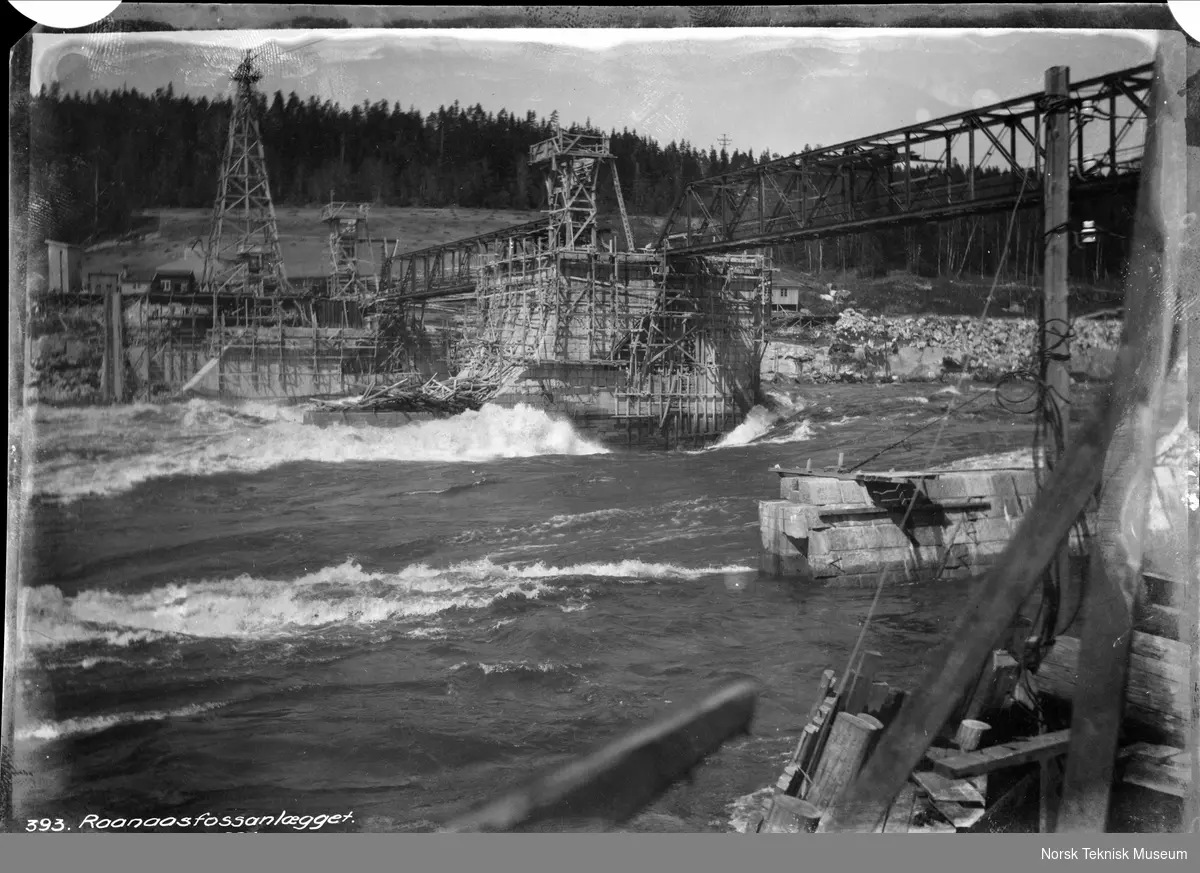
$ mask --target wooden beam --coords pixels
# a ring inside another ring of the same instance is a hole
[[[1084,605],[1080,659],[1089,669],[1080,672],[1078,692],[1072,710],[1072,746],[1064,776],[1062,802],[1057,833],[1103,833],[1106,829],[1116,749],[1123,716],[1129,646],[1132,635],[1133,609],[1140,589],[1148,499],[1153,485],[1158,414],[1162,403],[1164,382],[1173,364],[1172,340],[1177,308],[1179,246],[1185,208],[1183,187],[1177,183],[1183,172],[1183,45],[1165,41],[1157,50],[1156,77],[1148,103],[1147,134],[1129,278],[1126,289],[1126,330],[1139,336],[1145,346],[1141,368],[1124,376],[1132,382],[1121,424],[1108,452],[1090,579]]]
[[[446,825],[445,832],[511,831],[527,824],[553,818],[591,818],[615,824],[630,817],[719,748],[726,740],[749,731],[757,699],[757,685],[740,681],[710,695],[694,705],[670,715],[603,746],[592,753],[557,768]]]
[[[1062,730],[985,748],[967,753],[961,753],[939,758],[933,761],[933,768],[936,773],[951,779],[960,779],[1056,757],[1065,753],[1069,747],[1070,730]]]

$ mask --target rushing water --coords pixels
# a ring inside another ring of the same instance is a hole
[[[730,743],[627,827],[641,831],[729,831],[742,826],[757,792],[775,780],[810,704],[822,669],[844,666],[875,592],[832,589],[757,576],[757,501],[778,494],[772,464],[858,462],[938,416],[947,400],[943,386],[892,385],[801,389],[772,414],[760,409],[719,447],[695,453],[608,452],[533,409],[492,409],[394,430],[306,428],[292,410],[260,405],[232,409],[209,403],[38,412],[21,615],[23,695],[17,729],[17,814],[65,820],[203,815],[354,814],[325,830],[429,830],[466,805],[736,678],[752,677],[764,684],[753,735]],[[970,592],[945,585],[889,587],[867,632],[867,644],[885,654],[884,679],[905,686],[952,623]],[[1031,422],[984,399],[953,419],[930,455],[935,426],[870,464],[872,469],[904,468],[1029,447]]]

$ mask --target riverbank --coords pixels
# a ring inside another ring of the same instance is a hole
[[[929,381],[963,373],[978,381],[994,382],[1011,373],[1036,371],[1037,322],[1031,318],[1009,316],[981,319],[964,316],[911,315],[907,316],[876,315],[846,308],[833,323],[799,322],[773,330],[765,345],[760,374],[765,385],[784,382],[819,384],[824,382]],[[1079,381],[1103,381],[1110,378],[1124,322],[1113,318],[1081,318],[1072,322],[1070,342],[1071,375]]]

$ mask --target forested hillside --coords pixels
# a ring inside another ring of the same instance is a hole
[[[540,174],[527,164],[529,146],[551,135],[558,118],[451,105],[429,112],[384,101],[348,107],[279,93],[260,96],[258,109],[274,200],[280,206],[314,205],[333,197],[395,207],[450,207],[523,210],[544,208],[546,198]],[[31,238],[84,242],[129,231],[141,209],[206,208],[213,202],[231,103],[176,95],[169,84],[150,95],[131,90],[64,95],[55,88],[13,102],[12,122],[17,198],[30,194]],[[1007,277],[1031,281],[1039,271],[1042,229],[1039,210],[1023,210],[1005,253],[1008,215],[968,217],[941,224],[925,224],[778,247],[775,263],[812,271],[856,269],[873,275],[896,268],[938,276],[991,273],[1003,266]],[[627,209],[634,214],[664,217],[692,180],[780,157],[770,152],[705,150],[687,142],[661,144],[632,130],[609,131]],[[1072,275],[1094,281],[1114,277],[1122,268],[1133,198],[1129,193],[1102,193],[1076,210],[1075,218],[1092,217],[1102,232],[1097,244],[1072,249]],[[976,172],[979,185],[1016,183],[994,166]],[[916,169],[914,174],[943,173],[951,184],[965,180],[964,168],[954,163],[949,169]],[[610,179],[602,179],[599,208],[611,213],[616,207]],[[596,132],[588,121],[561,120],[564,128]],[[29,163],[21,165],[21,146],[27,142]]]

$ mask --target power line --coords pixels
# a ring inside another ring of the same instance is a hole
[[[722,136],[718,138],[718,142],[722,145],[722,150],[727,150],[728,146],[732,141],[726,134],[722,134]]]

